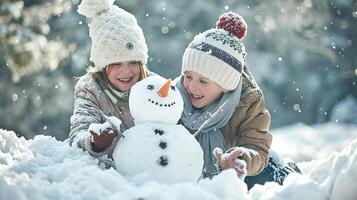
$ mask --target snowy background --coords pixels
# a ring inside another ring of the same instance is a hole
[[[64,140],[68,137],[69,120],[73,107],[73,93],[76,77],[83,75],[88,65],[90,43],[86,19],[75,11],[80,0],[0,0],[0,130],[0,167],[0,199],[124,199],[226,199],[356,199],[357,160],[356,156],[357,114],[357,2],[353,0],[278,0],[270,1],[248,0],[182,0],[178,1],[160,0],[116,0],[115,4],[133,13],[142,27],[149,47],[149,69],[168,78],[174,78],[180,74],[181,58],[185,48],[197,33],[213,27],[220,13],[231,10],[243,15],[248,24],[248,33],[244,41],[248,53],[247,63],[264,93],[267,106],[272,116],[273,149],[297,161],[303,172],[304,176],[290,176],[283,187],[273,184],[255,188],[247,194],[244,184],[231,176],[229,171],[210,181],[203,181],[196,184],[165,185],[157,183],[147,183],[143,185],[135,185],[113,170],[104,170],[97,166],[98,161],[76,148],[70,148]]]

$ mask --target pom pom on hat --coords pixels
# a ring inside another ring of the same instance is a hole
[[[89,18],[91,18],[102,13],[103,12],[110,9],[112,7],[115,0],[82,0],[81,4],[78,7],[78,13],[79,13]]]
[[[216,23],[217,28],[223,29],[229,32],[237,37],[242,40],[243,40],[246,35],[247,31],[247,25],[245,21],[242,16],[241,16],[236,13],[232,12],[227,12],[229,13],[223,13],[220,17],[218,21]]]

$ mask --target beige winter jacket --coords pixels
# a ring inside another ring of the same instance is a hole
[[[269,157],[269,151],[272,141],[272,136],[269,132],[269,128],[271,120],[270,114],[265,107],[264,98],[261,90],[255,82],[252,76],[245,65],[243,75],[243,82],[241,98],[239,103],[235,110],[233,116],[225,127],[221,128],[228,148],[236,146],[245,147],[254,151],[248,154],[244,154],[243,158],[247,163],[248,176],[253,176],[259,174],[267,165]]]
[[[91,143],[89,140],[88,131],[89,125],[93,123],[104,123],[106,119],[103,113],[107,116],[115,116],[122,121],[121,128],[121,132],[133,126],[134,124],[133,120],[129,111],[128,103],[122,107],[118,107],[101,88],[98,81],[95,80],[93,73],[88,73],[81,77],[77,83],[75,87],[74,100],[74,109],[73,114],[70,119],[70,131],[69,136],[71,145],[77,144],[81,148],[87,151],[94,156],[101,156],[105,154],[111,155],[117,142],[117,139],[114,139],[112,145],[102,152],[97,152],[93,151]]]

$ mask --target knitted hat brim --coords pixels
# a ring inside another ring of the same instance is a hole
[[[196,72],[209,79],[213,81],[226,90],[230,91],[235,89],[238,85],[241,75],[238,71],[228,64],[221,60],[211,55],[207,52],[203,52],[195,49],[187,48],[184,53],[182,61],[182,74],[186,71],[192,71]]]

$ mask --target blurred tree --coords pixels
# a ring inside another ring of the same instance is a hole
[[[74,46],[61,39],[51,32],[51,25],[57,26],[57,19],[63,15],[71,11],[72,1],[68,0],[40,1],[17,1],[3,0],[0,5],[0,76],[0,111],[2,116],[0,122],[0,127],[12,130],[30,139],[37,134],[46,134],[55,136],[59,139],[64,139],[68,133],[68,120],[71,109],[72,99],[68,97],[73,95],[73,73],[64,73],[68,68],[57,68],[70,63],[69,55],[75,48]]]
[[[69,53],[61,41],[49,40],[46,36],[50,31],[48,21],[51,17],[60,15],[65,12],[71,9],[71,1],[67,0],[55,0],[50,3],[47,1],[17,1],[3,0],[0,7],[0,30],[1,34],[0,39],[0,57],[5,59],[6,65],[11,69],[14,80],[18,81],[20,77],[26,74],[46,68],[53,70],[56,69],[59,63],[63,58],[67,57]]]

